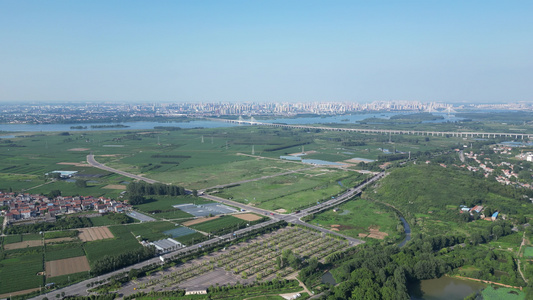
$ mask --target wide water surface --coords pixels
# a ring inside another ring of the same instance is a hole
[[[192,128],[202,127],[207,128],[230,127],[237,126],[237,124],[221,122],[216,122],[201,120],[203,121],[177,122],[168,123],[154,122],[127,122],[119,123],[115,122],[107,123],[87,123],[65,124],[0,124],[0,131],[36,132],[71,131],[69,132],[78,131],[91,131],[114,130],[150,130],[158,126],[169,127]],[[100,125],[114,125],[116,124],[124,125],[129,127],[123,128],[91,128],[91,126]],[[88,127],[85,129],[71,129],[71,126],[79,126]]]
[[[412,285],[408,287],[411,299],[416,300],[460,300],[477,291],[482,290],[485,286],[485,284],[473,281],[465,280],[444,276],[437,279],[422,280],[420,283]]]
[[[197,120],[188,122],[150,122],[146,121],[136,122],[132,122],[88,123],[64,124],[0,124],[0,131],[19,132],[36,132],[71,131],[91,131],[114,130],[150,130],[157,126],[188,128],[194,128],[198,127],[209,128],[227,127],[238,126],[238,124],[203,120]],[[348,115],[326,116],[322,116],[298,118],[284,118],[264,120],[257,120],[266,123],[283,123],[292,125],[296,125],[338,123],[356,123],[368,118],[375,118],[388,119],[392,116],[400,114],[411,114],[415,112],[389,112],[385,113],[369,113]],[[443,115],[444,119],[423,122],[439,122],[456,121],[462,119],[435,112],[434,115]],[[128,126],[127,128],[92,128],[91,125],[114,125],[116,124]],[[71,129],[71,126],[77,126],[88,127],[85,129]],[[8,138],[12,136],[3,136],[3,138]],[[243,120],[249,120],[245,116]]]

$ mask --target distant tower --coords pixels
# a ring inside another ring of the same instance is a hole
[[[202,135],[201,139],[201,143],[204,143],[204,136]]]
[[[161,145],[160,142],[160,138],[158,134],[157,138],[158,138],[157,144],[160,145]]]
[[[255,155],[255,152],[254,145],[252,145],[252,155]]]
[[[302,153],[305,153],[304,148],[304,146],[302,146]]]
[[[393,143],[392,142],[391,136],[392,134],[390,131],[389,134],[389,143]]]
[[[411,151],[409,151],[409,156],[408,158],[410,161],[411,157]]]

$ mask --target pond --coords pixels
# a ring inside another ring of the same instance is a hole
[[[324,273],[321,279],[321,282],[324,283],[328,284],[335,285],[337,284],[332,274],[328,271],[329,272]]]
[[[477,291],[482,290],[485,286],[485,284],[478,282],[466,280],[463,280],[446,276],[435,279],[423,280],[418,283],[409,286],[408,290],[412,300],[460,300]]]

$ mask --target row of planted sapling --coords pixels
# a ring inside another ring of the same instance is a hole
[[[158,285],[163,288],[169,288],[195,277],[209,272],[217,268],[223,268],[227,271],[231,271],[245,279],[255,276],[256,280],[266,279],[275,273],[279,276],[285,276],[297,270],[286,263],[280,263],[280,258],[286,250],[300,257],[314,258],[321,259],[334,252],[347,247],[347,243],[311,230],[296,227],[281,229],[265,237],[257,238],[246,244],[242,243],[238,244],[235,249],[223,254],[216,253],[215,257],[198,262],[193,262],[188,266],[181,266],[168,272],[161,272],[158,278],[151,277],[147,282],[139,284],[139,289],[152,288]]]

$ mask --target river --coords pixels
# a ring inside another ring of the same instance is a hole
[[[406,235],[406,236],[402,242],[397,246],[402,247],[411,239],[411,230],[409,225],[406,221],[402,216],[400,216],[400,220],[402,221],[404,227],[404,231]]]
[[[125,122],[119,123],[115,122],[107,123],[87,123],[65,124],[0,124],[0,131],[15,132],[43,132],[66,131],[72,132],[79,131],[91,131],[114,130],[150,130],[157,126],[168,127],[193,128],[201,127],[206,128],[228,127],[237,126],[236,124],[221,122],[215,122],[203,120],[197,120],[199,121],[165,123],[157,122],[139,121],[141,122]],[[129,127],[113,128],[93,128],[90,126],[99,126],[114,125],[115,123]],[[77,126],[88,127],[85,129],[71,129],[71,126]]]
[[[150,130],[158,126],[188,128],[198,128],[196,127],[211,128],[239,126],[238,124],[203,120],[195,120],[187,122],[152,122],[148,121],[130,122],[86,123],[64,124],[0,124],[0,131],[9,132],[30,132],[79,131],[123,130]],[[386,113],[368,113],[348,115],[323,116],[296,118],[282,118],[257,121],[268,123],[283,123],[293,125],[325,124],[330,123],[356,123],[368,118],[375,118],[388,119],[392,116],[400,114],[411,114],[415,112],[390,112]],[[444,119],[429,121],[424,121],[424,123],[429,122],[439,122],[456,121],[460,119],[453,116],[449,116],[439,113],[434,113],[434,115],[444,116]],[[90,126],[113,125],[119,124],[129,127],[123,128],[93,128]],[[72,129],[71,126],[75,126],[88,127],[85,129]],[[0,136],[5,138],[6,135]]]

